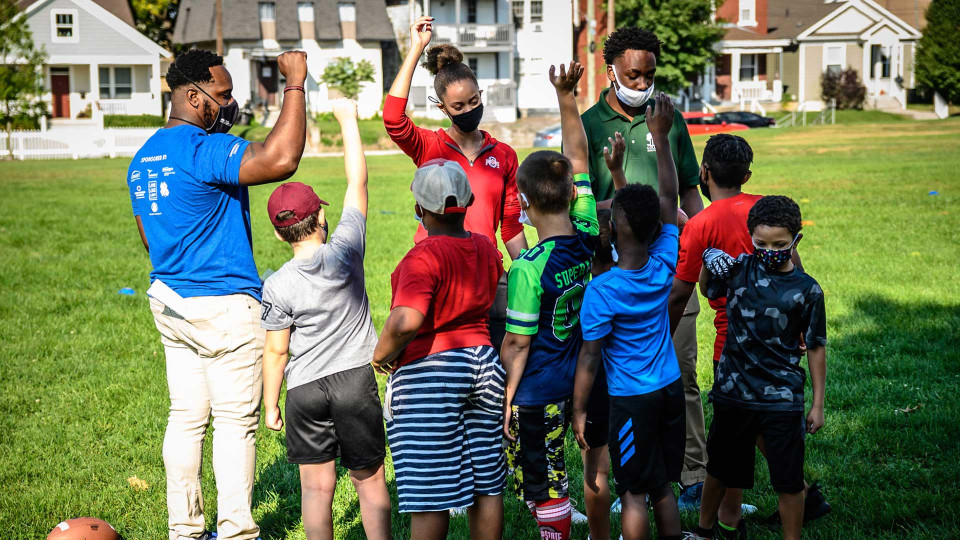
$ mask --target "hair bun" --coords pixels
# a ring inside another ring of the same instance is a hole
[[[463,55],[454,45],[448,44],[442,44],[433,47],[428,50],[426,60],[424,65],[432,75],[436,75],[440,70],[449,65],[462,63],[463,59]]]

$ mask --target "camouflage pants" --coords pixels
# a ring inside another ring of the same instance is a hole
[[[506,450],[508,470],[514,479],[514,488],[520,500],[537,502],[566,497],[568,492],[568,483],[565,465],[564,443],[571,416],[571,402],[569,398],[560,402],[536,406],[523,406],[513,405],[510,427],[510,433],[517,441],[509,444]]]

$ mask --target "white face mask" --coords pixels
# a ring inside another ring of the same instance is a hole
[[[520,212],[519,221],[522,225],[534,226],[529,217],[523,208],[522,203]],[[519,193],[519,197],[524,205],[526,203],[529,207],[529,203],[524,193]]]
[[[618,254],[617,252],[614,244],[611,244],[611,257],[613,262],[616,263],[618,262]]]
[[[654,84],[652,84],[644,91],[633,90],[622,83],[616,71],[615,66],[611,65],[616,81],[616,95],[621,102],[631,107],[639,107],[648,101],[654,92]]]

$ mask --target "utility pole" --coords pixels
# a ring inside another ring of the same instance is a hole
[[[216,49],[217,55],[223,56],[224,52],[222,18],[222,0],[215,0],[215,18],[216,40]]]
[[[585,102],[592,103],[596,98],[596,62],[595,57],[596,43],[595,45],[596,33],[595,6],[596,0],[586,0],[587,4],[587,58],[587,92],[588,96]]]

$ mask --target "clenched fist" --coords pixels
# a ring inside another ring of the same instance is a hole
[[[303,86],[306,78],[307,73],[306,52],[300,51],[289,51],[280,55],[277,60],[279,70],[286,80],[287,85],[294,86]]]

